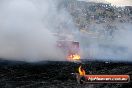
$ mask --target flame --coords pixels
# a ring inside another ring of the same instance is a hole
[[[80,75],[82,76],[86,75],[85,70],[81,68],[83,67],[81,65],[78,70]]]
[[[72,54],[68,56],[68,59],[72,60],[70,61],[76,60],[80,60],[80,55],[78,54]]]

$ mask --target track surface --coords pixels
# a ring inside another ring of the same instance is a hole
[[[131,88],[132,86],[131,82],[128,84],[88,84],[82,85],[77,83],[75,75],[71,75],[71,73],[79,72],[78,71],[79,63],[65,62],[50,62],[32,63],[19,62],[7,61],[0,61],[0,86],[3,88]],[[95,61],[86,61],[86,62],[82,64],[83,68],[85,69],[87,74],[130,74],[131,77],[132,71],[132,64],[124,63],[107,63]]]

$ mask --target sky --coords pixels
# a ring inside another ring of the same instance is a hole
[[[92,2],[90,1],[95,2],[100,2],[111,3],[112,5],[121,6],[132,6],[132,0],[78,0],[81,1],[86,1],[90,2],[88,1]]]

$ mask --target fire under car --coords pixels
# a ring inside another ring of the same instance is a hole
[[[57,47],[58,47],[64,52],[65,56],[65,58],[69,61],[79,61],[80,59],[80,51],[79,42],[75,41],[68,41],[64,40],[60,40],[58,41],[57,42]]]

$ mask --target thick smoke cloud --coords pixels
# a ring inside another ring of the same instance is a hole
[[[131,53],[132,51],[132,42],[131,37],[132,33],[131,28],[132,28],[131,24],[123,23],[112,23],[118,28],[116,29],[121,29],[123,30],[118,30],[113,34],[113,38],[109,40],[109,38],[101,39],[95,38],[96,36],[92,37],[86,34],[80,33],[82,32],[77,31],[77,29],[74,25],[71,17],[65,9],[61,8],[57,9],[58,2],[51,0],[1,0],[0,3],[0,56],[1,58],[5,58],[9,60],[30,61],[30,62],[48,60],[65,60],[65,57],[59,48],[56,47],[56,43],[57,39],[58,38],[53,35],[54,32],[59,32],[61,29],[61,33],[72,33],[76,39],[80,41],[82,59],[92,59],[92,58],[100,60],[124,61],[132,61],[131,57],[132,57]],[[100,30],[104,29],[102,25],[96,25],[92,24],[90,29],[94,26],[95,30]],[[99,34],[98,36],[102,36],[104,34]],[[101,33],[101,31],[97,31],[99,32]]]
[[[62,52],[56,47],[56,43],[57,39],[52,33],[56,31],[58,26],[60,25],[60,23],[67,23],[71,24],[68,18],[69,18],[69,14],[64,10],[61,10],[61,8],[58,12],[57,6],[58,2],[54,2],[53,0],[1,0],[0,3],[0,57],[2,58],[6,58],[12,60],[31,61],[51,60],[64,60],[64,56]],[[72,27],[72,26],[73,25],[69,26]]]

